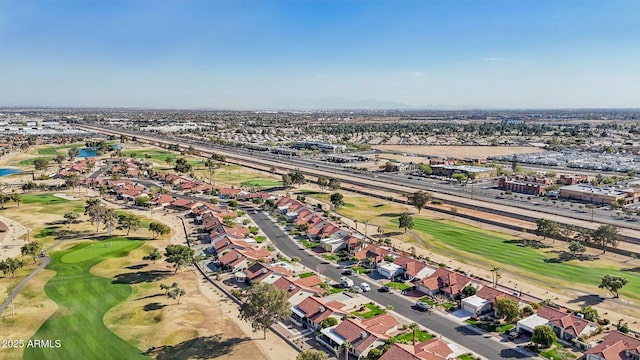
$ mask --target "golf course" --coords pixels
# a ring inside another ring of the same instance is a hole
[[[93,266],[107,259],[123,257],[140,246],[145,242],[121,238],[112,238],[98,242],[83,242],[67,250],[55,252],[51,255],[52,261],[48,269],[56,271],[56,275],[45,285],[45,292],[58,306],[57,311],[45,321],[32,338],[42,340],[60,340],[60,348],[26,348],[23,359],[149,359],[141,351],[109,330],[103,321],[105,313],[114,306],[127,298],[132,290],[130,285],[116,282],[111,279],[93,275],[90,271]]]

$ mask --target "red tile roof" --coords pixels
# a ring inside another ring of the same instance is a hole
[[[629,335],[617,331],[613,331],[605,336],[602,342],[585,352],[585,354],[593,354],[605,360],[625,360],[629,358],[626,353],[627,352],[640,356],[640,340]]]
[[[562,329],[567,333],[575,337],[579,336],[582,332],[589,324],[591,322],[552,308],[547,306],[542,306],[536,311],[537,315],[547,320],[554,325]]]
[[[427,265],[420,261],[403,256],[398,256],[394,261],[394,263],[404,268],[406,273],[412,276],[417,276],[420,271],[427,267]]]
[[[417,283],[422,285],[431,291],[437,290],[438,289],[445,293],[452,295],[457,295],[465,286],[471,282],[470,278],[453,271],[443,268],[439,268],[430,276]]]

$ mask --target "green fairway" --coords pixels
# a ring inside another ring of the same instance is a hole
[[[69,200],[54,196],[50,192],[45,194],[29,194],[21,196],[21,202],[24,204],[32,204],[37,203],[45,205],[61,203],[65,203],[69,201]]]
[[[177,156],[175,153],[167,151],[159,150],[147,149],[149,150],[128,150],[122,152],[123,156],[127,157],[131,157],[132,154],[136,154],[134,156],[139,159],[151,159],[161,163],[166,163],[166,158],[171,158],[174,163]]]
[[[467,252],[492,261],[497,264],[509,265],[515,272],[547,282],[550,280],[555,279],[574,284],[580,283],[598,286],[602,277],[607,274],[625,277],[630,281],[620,292],[621,296],[640,299],[640,272],[628,270],[634,268],[631,264],[626,272],[621,268],[609,268],[595,267],[593,263],[587,262],[581,263],[576,260],[565,262],[549,262],[558,256],[554,253],[547,253],[550,249],[537,249],[520,246],[512,241],[514,237],[501,236],[476,230],[470,227],[459,226],[441,221],[414,218],[414,230],[432,237],[435,247],[443,247],[453,253]],[[392,221],[397,225],[397,220]]]
[[[38,149],[37,152],[40,155],[57,155],[58,153],[62,153],[66,155],[69,149],[74,148],[72,147],[81,148],[85,146],[85,144],[83,143],[75,143],[77,144],[72,144],[57,146],[52,146]]]
[[[26,159],[18,162],[17,165],[20,166],[25,166],[34,165],[34,161],[41,159],[49,161],[50,166],[51,164],[56,164],[54,163],[53,162],[53,158],[51,157],[38,157],[36,158]]]
[[[275,187],[280,186],[282,185],[282,181],[269,180],[256,179],[252,179],[254,180],[250,180],[242,182],[241,185],[247,187],[257,187],[255,186],[264,187]]]
[[[143,244],[143,241],[134,241],[121,238],[115,238],[95,243],[82,243],[67,250],[53,253],[49,269],[56,271],[56,275],[45,286],[46,294],[58,304],[58,309],[38,330],[31,340],[40,339],[60,340],[61,344],[60,348],[25,348],[24,359],[149,359],[139,350],[110,331],[103,322],[103,317],[108,310],[128,297],[132,290],[129,284],[114,283],[112,279],[95,276],[90,273],[90,269],[99,262],[109,258],[122,257]]]

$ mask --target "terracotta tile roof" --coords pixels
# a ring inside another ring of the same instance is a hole
[[[351,319],[346,319],[335,327],[334,332],[350,342],[355,350],[359,353],[363,352],[376,341],[381,338],[376,335],[371,333],[355,320]]]
[[[225,188],[221,188],[220,190],[220,194],[222,195],[231,196],[236,196],[242,191],[241,189]]]
[[[427,267],[427,265],[420,261],[403,256],[399,256],[395,258],[394,263],[404,268],[406,273],[412,276],[417,276],[420,271]]]
[[[563,329],[567,333],[576,337],[580,335],[584,329],[588,326],[590,322],[567,313],[552,308],[547,306],[541,306],[536,312],[538,316],[548,320],[551,324]]]
[[[386,256],[392,253],[388,250],[383,248],[372,244],[370,244],[360,251],[355,253],[354,256],[360,260],[366,259],[368,257],[373,257],[375,262],[379,262],[383,260]]]
[[[191,203],[191,200],[182,198],[178,198],[171,203],[172,206],[179,207],[185,207]]]
[[[398,320],[393,316],[389,314],[382,314],[371,318],[367,319],[361,321],[362,325],[370,332],[378,334],[385,334],[391,330],[395,329],[399,324]]]
[[[585,352],[585,354],[593,354],[605,360],[624,360],[628,359],[627,352],[640,356],[640,340],[629,335],[617,331],[613,331],[605,336],[602,342]]]
[[[173,202],[173,198],[171,195],[165,194],[159,194],[161,195],[157,195],[150,201],[153,203],[161,205],[166,204],[171,204],[169,203]]]
[[[492,287],[488,286],[483,286],[477,291],[476,296],[477,296],[490,302],[490,303],[495,305],[496,300],[501,298],[508,297],[513,299],[517,301],[521,301],[516,297],[511,295]]]
[[[237,250],[234,249],[218,258],[221,264],[227,266],[234,265],[234,263],[237,263],[239,259],[247,259],[247,257],[245,256]]]
[[[453,271],[443,268],[439,268],[430,276],[417,283],[432,291],[439,289],[444,292],[451,295],[457,295],[467,284],[471,282],[470,278]]]
[[[328,317],[333,314],[333,310],[326,306],[323,301],[319,298],[309,296],[297,305],[298,308],[305,313],[305,315],[311,322],[315,324],[319,324]]]

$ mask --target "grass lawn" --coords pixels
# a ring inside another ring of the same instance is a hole
[[[299,278],[303,279],[315,275],[315,273],[313,272],[307,272],[299,274]]]
[[[357,273],[361,273],[359,274],[366,273],[368,270],[370,270],[365,267],[361,266],[351,268]]]
[[[271,180],[267,180],[255,179],[253,180],[245,181],[241,183],[242,186],[247,187],[273,187],[282,186],[282,181]]]
[[[459,356],[455,359],[462,360],[477,360],[472,356],[474,355],[468,354],[464,354]]]
[[[130,157],[133,153],[137,159],[150,159],[160,163],[166,164],[166,160],[169,156],[175,163],[175,159],[179,156],[177,154],[169,151],[158,150],[154,149],[148,149],[144,150],[132,150],[122,151],[123,157]],[[145,154],[149,155],[149,158],[146,157]]]
[[[364,319],[368,319],[386,312],[387,311],[375,305],[371,304],[364,304],[365,310],[361,312],[356,311],[356,312],[351,313],[353,314]]]
[[[265,241],[266,239],[266,237],[261,235],[260,236],[256,236],[255,239],[256,243],[261,243]]]
[[[592,261],[583,265],[576,261],[561,262],[544,262],[556,257],[554,253],[547,254],[548,249],[536,249],[520,246],[512,241],[518,239],[501,234],[478,230],[470,226],[466,226],[449,222],[424,219],[414,219],[414,226],[413,230],[425,234],[434,240],[429,241],[429,245],[443,247],[447,253],[460,255],[464,252],[476,255],[475,260],[489,259],[495,263],[510,265],[510,270],[528,275],[537,274],[539,280],[547,282],[552,279],[574,284],[579,283],[598,286],[602,277],[606,274],[624,277],[629,280],[627,285],[620,290],[621,296],[640,299],[640,273],[628,270],[634,267],[627,265],[628,269],[598,267]]]
[[[419,301],[426,303],[431,306],[434,306],[436,304],[430,297],[426,296],[424,297],[419,299]]]
[[[315,248],[319,246],[319,244],[315,242],[311,241],[307,239],[302,239],[301,242],[305,248]]]
[[[70,144],[58,146],[50,146],[42,148],[37,149],[37,154],[42,155],[51,155],[55,156],[59,153],[63,153],[66,155],[68,151],[68,149],[70,149],[74,147],[79,148],[84,148],[86,144],[82,143],[77,143],[75,144]]]
[[[49,161],[49,165],[54,164],[53,162],[53,158],[51,157],[35,157],[37,158],[32,158],[19,161],[17,164],[19,166],[28,166],[33,165],[35,160],[41,159]]]
[[[321,257],[326,260],[337,262],[339,259],[339,257],[337,255],[333,254],[322,254]]]
[[[413,340],[413,331],[410,331],[404,334],[398,335],[391,338],[391,341],[395,343],[404,343],[411,344]],[[422,342],[430,339],[434,337],[433,335],[425,331],[418,329],[416,332],[416,336],[417,342]]]
[[[65,203],[69,201],[69,200],[54,196],[50,193],[46,193],[44,194],[27,194],[21,196],[21,200],[22,204],[32,204],[36,203],[44,205],[47,205],[59,203]]]
[[[467,323],[474,326],[479,328],[487,332],[491,332],[504,333],[510,331],[515,326],[512,324],[508,324],[498,325],[491,321],[478,321],[480,320],[467,319],[466,322]]]
[[[400,291],[406,290],[411,288],[412,286],[406,284],[402,282],[390,282],[386,284],[389,288],[396,289]]]
[[[329,293],[332,294],[344,292],[345,289],[340,286],[332,286],[330,290],[329,288]]]
[[[563,345],[557,343],[547,350],[538,352],[541,356],[548,359],[561,360],[576,359],[577,356],[564,349]]]
[[[52,253],[52,262],[47,268],[56,271],[56,275],[46,284],[45,289],[48,296],[58,304],[58,309],[50,318],[46,320],[34,335],[32,339],[59,339],[63,345],[59,348],[25,348],[24,359],[43,359],[47,358],[70,359],[149,359],[141,351],[111,332],[103,322],[103,317],[108,310],[128,297],[132,290],[129,284],[115,283],[112,279],[96,276],[90,273],[90,269],[96,264],[106,259],[122,257],[143,244],[143,241],[133,241],[122,238],[113,238],[112,246],[105,247],[109,240],[91,244],[87,242],[79,244],[67,250]]]

